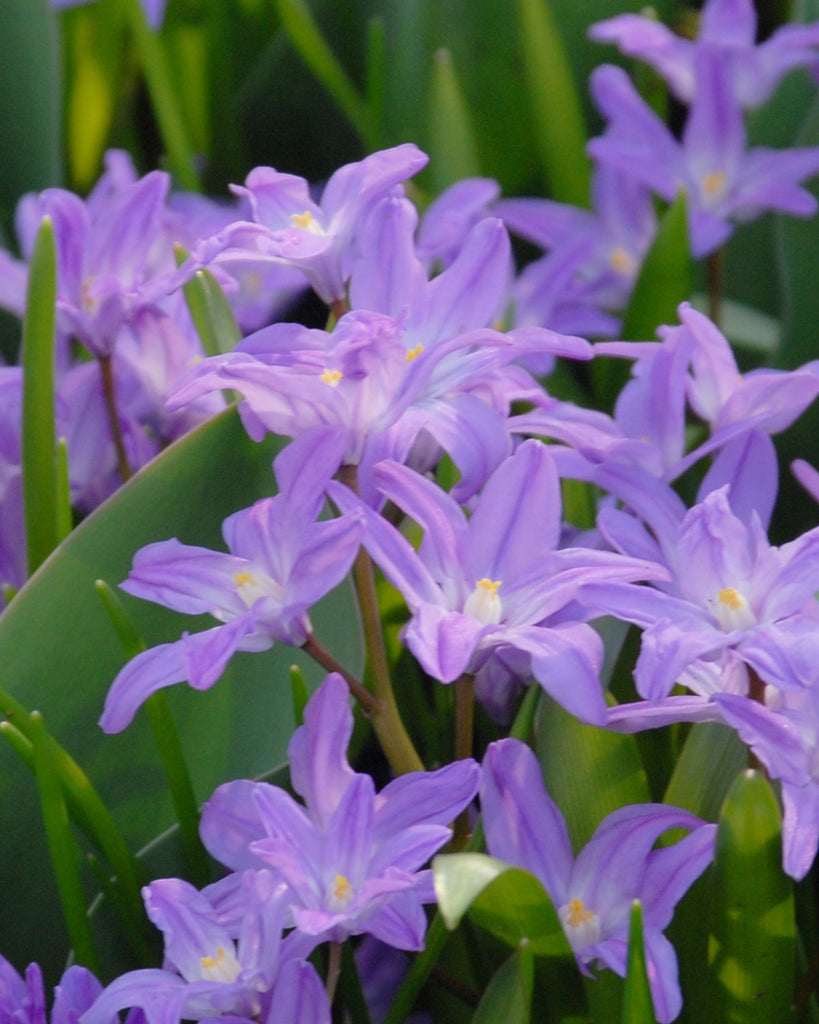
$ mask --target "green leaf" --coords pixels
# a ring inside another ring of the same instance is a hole
[[[448,928],[454,929],[468,909],[475,922],[513,948],[524,945],[536,955],[553,956],[572,956],[571,951],[553,905],[541,882],[526,870],[513,867],[484,853],[440,854],[432,862],[436,895],[440,911]]]
[[[63,913],[77,962],[98,974],[99,968],[86,907],[86,901],[79,870],[78,849],[74,841],[64,798],[52,741],[39,712],[34,711],[30,717],[33,739],[32,743],[35,775],[39,791],[44,826]]]
[[[36,236],[29,267],[26,307],[23,332],[23,407],[22,470],[29,574],[35,571],[57,545],[60,531],[57,494],[58,476],[55,436],[54,374],[54,356],[56,320],[57,266],[56,249],[52,222],[47,216],[42,222]]]
[[[438,193],[461,179],[478,175],[480,171],[471,117],[466,100],[457,77],[451,54],[446,48],[440,48],[434,56],[430,91],[430,170],[434,192]]]
[[[623,1001],[622,1024],[655,1024],[655,1017],[645,958],[642,909],[640,902],[636,899],[632,904],[630,919],[627,964]]]
[[[491,980],[472,1019],[472,1024],[498,1024],[501,1020],[507,1024],[527,1024],[531,1019],[532,997],[534,977],[534,967],[532,951],[527,947],[522,947],[513,954],[498,970]]]
[[[703,723],[692,726],[684,744],[663,799],[665,803],[685,809],[709,821],[716,820],[724,800],[736,776],[747,764],[747,749],[735,732],[726,726],[718,723]]]
[[[135,850],[141,848],[175,820],[166,785],[149,739],[147,717],[141,714],[125,733],[106,738],[96,726],[106,693],[123,660],[119,640],[93,587],[99,577],[115,583],[126,577],[136,550],[147,543],[176,536],[183,542],[221,548],[220,530],[223,518],[274,490],[270,463],[277,443],[254,444],[245,433],[233,408],[177,441],[84,521],[21,589],[0,619],[0,683],[25,706],[41,709],[53,734],[81,762]],[[297,651],[279,644],[269,652],[235,655],[219,683],[203,694],[183,685],[168,690],[199,803],[208,798],[216,785],[233,778],[258,776],[284,760],[293,724],[289,679],[289,665],[298,661],[312,687],[323,674]],[[53,894],[39,881],[48,871],[32,785],[25,768],[11,751],[0,748],[0,824],[5,840],[0,846],[0,867],[4,880],[4,898],[0,911],[0,933],[4,935],[4,954],[15,962],[43,961],[53,971],[63,963],[66,952]],[[329,595],[311,614],[315,628],[337,659],[357,673],[361,666],[361,641],[354,603],[346,586]],[[209,616],[197,621],[124,594],[123,604],[139,632],[150,645],[177,639],[183,631],[212,626]]]
[[[193,276],[182,288],[190,314],[206,355],[213,356],[233,350],[242,337],[231,306],[221,287],[211,271],[206,268],[196,272]],[[178,265],[183,264],[187,254],[180,245],[175,247]]]
[[[738,776],[726,799],[718,827],[713,874],[711,930],[709,940],[708,1004],[713,1019],[732,1024],[782,1024],[793,1019],[795,956],[795,928],[793,883],[782,871],[781,819],[778,804],[767,779],[758,771],[746,770]]]
[[[62,143],[61,112],[62,107],[60,46],[56,14],[47,0],[4,0],[2,7],[3,23],[0,33],[0,94],[3,98],[0,113],[0,219],[8,224],[15,203],[23,193],[57,185],[61,182]]]
[[[649,340],[655,337],[657,327],[663,324],[672,324],[678,321],[677,306],[690,297],[693,285],[693,268],[688,239],[687,213],[685,195],[681,193],[661,217],[657,234],[640,271],[625,315],[621,337],[630,340]]]
[[[585,151],[587,136],[582,109],[568,56],[548,0],[518,0],[520,46],[528,97],[534,117],[534,144],[540,152],[542,167],[554,199],[583,207],[589,204],[590,163]]]
[[[372,129],[369,112],[364,101],[325,39],[304,0],[277,0],[277,7],[282,25],[295,49],[322,85],[332,97],[365,144],[372,143]]]
[[[572,844],[576,850],[587,843],[604,817],[623,805],[648,801],[650,797],[646,776],[640,760],[635,738],[581,723],[551,699],[541,701],[541,714],[536,730],[536,748],[543,770],[546,788],[564,814]]]

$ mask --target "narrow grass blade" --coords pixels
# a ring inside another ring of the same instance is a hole
[[[29,575],[33,573],[58,544],[57,508],[57,484],[55,461],[54,358],[56,321],[57,267],[55,239],[51,220],[47,216],[42,222],[36,237],[30,262],[26,310],[23,328],[23,431],[22,448],[23,486]]]

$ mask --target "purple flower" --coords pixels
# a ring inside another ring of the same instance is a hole
[[[495,657],[508,667],[522,668],[526,679],[532,674],[553,697],[582,720],[599,723],[605,720],[605,704],[598,676],[603,650],[598,634],[584,622],[565,620],[564,609],[581,596],[584,585],[597,580],[629,580],[649,578],[658,566],[605,553],[578,549],[556,550],[561,528],[560,482],[546,446],[533,440],[526,442],[491,475],[469,520],[450,496],[431,481],[398,464],[386,462],[377,466],[373,476],[379,489],[424,528],[424,539],[418,553],[392,525],[366,509],[367,528],[363,541],[379,567],[404,596],[412,614],[402,638],[430,675],[448,684],[464,673],[480,673]],[[332,484],[327,493],[344,509],[357,506],[342,486]]]
[[[230,867],[271,867],[286,886],[295,929],[317,942],[327,939],[340,941],[352,934],[368,933],[399,949],[421,950],[427,922],[421,904],[434,901],[430,873],[419,869],[451,838],[449,823],[475,798],[480,772],[474,761],[458,761],[432,773],[407,773],[376,793],[371,776],[353,773],[345,755],[353,724],[346,685],[340,676],[331,673],[307,704],[304,725],[294,732],[289,749],[292,786],[306,801],[303,807],[280,788],[264,783],[234,782],[219,787],[204,808],[200,834],[211,853]]]
[[[742,113],[732,92],[727,72],[719,57],[709,51],[699,52],[696,67],[698,88],[679,142],[641,98],[623,69],[603,65],[592,74],[591,87],[596,103],[609,122],[604,135],[590,141],[588,150],[594,158],[618,168],[671,202],[681,189],[686,193],[692,251],[697,258],[718,248],[732,234],[732,222],[750,220],[769,210],[807,217],[816,211],[816,200],[799,182],[819,172],[819,146],[777,151],[761,147],[747,149]]]
[[[625,977],[631,901],[639,899],[643,907],[646,961],[656,1017],[661,1023],[674,1020],[682,1006],[674,949],[662,933],[672,919],[674,907],[711,861],[716,828],[683,810],[658,804],[640,804],[621,808],[606,817],[584,849],[574,859],[563,815],[545,790],[539,764],[530,749],[513,738],[491,744],[484,759],[481,800],[488,850],[492,855],[531,872],[541,881],[556,909],[581,971],[589,975],[588,967],[599,962]],[[691,834],[671,846],[654,849],[655,840],[671,828],[687,828]]]
[[[230,516],[222,526],[229,554],[186,545],[174,539],[149,545],[136,554],[131,575],[121,586],[130,593],[187,614],[209,613],[224,624],[142,652],[125,666],[111,685],[100,724],[107,733],[124,730],[144,700],[158,689],[185,680],[196,689],[206,689],[215,684],[235,650],[261,651],[278,641],[300,647],[312,632],[307,610],[344,578],[357,552],[363,525],[355,514],[323,522],[315,521],[323,502],[323,491],[337,459],[337,444],[325,435],[283,451],[275,462],[282,492]]]
[[[598,601],[619,616],[644,627],[641,652],[634,674],[640,694],[653,702],[667,697],[676,681],[682,682],[703,696],[726,690],[747,694],[746,666],[766,683],[785,690],[801,690],[819,682],[819,606],[814,596],[819,587],[819,527],[778,548],[770,545],[755,515],[747,525],[731,509],[727,487],[710,493],[686,515],[675,538],[671,533],[657,556],[667,561],[673,577],[665,592],[647,586],[636,591],[603,584],[596,588]],[[601,530],[615,547],[630,552],[647,550],[643,533],[614,509],[600,516]]]
[[[243,187],[234,186],[234,192],[246,199],[252,214],[252,221],[239,221],[193,249],[194,259],[205,265],[216,259],[229,267],[231,261],[265,260],[297,267],[303,272],[318,295],[329,304],[343,299],[359,228],[372,206],[399,184],[423,168],[428,158],[411,143],[371,154],[360,162],[346,165],[335,172],[324,187],[320,204],[312,199],[308,183],[302,178],[279,172],[269,167],[258,167],[249,174]]]
[[[593,25],[588,34],[597,41],[615,43],[623,54],[646,61],[664,78],[679,100],[690,104],[698,93],[697,56],[701,50],[710,50],[726,68],[732,92],[741,108],[758,107],[773,93],[783,75],[796,67],[807,66],[815,72],[819,67],[819,22],[808,25],[786,25],[779,28],[761,44],[756,45],[757,17],[753,0],[709,0],[702,7],[697,38],[693,41],[676,34],[653,18],[632,14],[623,14]]]
[[[165,966],[161,969],[143,969],[125,973],[108,986],[79,1024],[104,1024],[122,1008],[141,1007],[148,1024],[177,1024],[181,1020],[204,1020],[225,1016],[231,1019],[263,1021],[272,1024],[284,1019],[299,1024],[329,1024],[330,1014],[322,983],[314,969],[303,960],[313,947],[300,936],[281,939],[286,917],[284,893],[268,871],[245,872],[239,880],[242,910],[238,933],[225,927],[207,897],[182,879],[169,878],[156,880],[143,890],[148,915],[165,936]],[[291,1012],[282,1015],[284,1006]]]
[[[631,175],[602,164],[595,167],[592,185],[592,211],[550,200],[536,199],[511,199],[499,201],[495,211],[512,231],[549,251],[561,254],[565,260],[571,255],[577,264],[573,271],[585,285],[584,300],[605,309],[621,310],[625,307],[643,260],[656,232],[657,220],[649,191]],[[547,325],[557,329],[565,329],[549,321]]]
[[[30,963],[23,979],[4,957],[0,956],[0,1020],[8,1024],[45,1024],[48,1019],[42,973],[38,963]],[[50,1018],[52,1024],[77,1024],[78,1019],[93,1003],[102,990],[102,986],[94,975],[84,967],[74,965],[66,970],[54,990],[54,1000]],[[100,1019],[100,1024],[116,1024],[116,1014],[112,1013]]]

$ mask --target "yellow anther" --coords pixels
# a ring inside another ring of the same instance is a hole
[[[320,379],[332,387],[336,387],[343,377],[342,371],[335,369],[327,369],[320,375]]]
[[[624,274],[632,274],[636,269],[636,263],[632,255],[623,246],[617,246],[612,249],[609,261],[612,268],[619,273]]]
[[[345,876],[337,873],[334,880],[334,893],[335,899],[342,903],[346,903],[351,897],[353,893],[353,888],[351,884]]]
[[[707,195],[713,197],[720,195],[724,190],[726,183],[726,175],[724,171],[717,171],[706,174],[703,180],[703,187]]]
[[[249,572],[245,571],[234,573],[233,577],[234,583],[237,587],[248,586],[252,586],[257,584],[256,578]]]
[[[734,611],[738,610],[744,606],[745,602],[741,594],[734,588],[728,587],[719,591],[718,596],[719,601],[730,609]]]
[[[422,343],[419,343],[413,348],[407,351],[405,356],[407,364],[412,361],[422,352],[424,347]]]
[[[225,948],[219,947],[216,952],[216,957],[208,956],[202,957],[200,961],[202,968],[206,970],[215,968],[223,962],[225,958]]]
[[[306,211],[301,214],[292,214],[291,217],[294,226],[309,231],[314,227],[315,221],[311,211]]]
[[[495,595],[501,584],[500,580],[493,581],[485,577],[476,582],[476,587]]]
[[[594,913],[586,909],[582,901],[575,898],[569,902],[565,919],[567,924],[574,928],[580,927],[584,923],[594,918]]]

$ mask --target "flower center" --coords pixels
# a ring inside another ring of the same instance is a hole
[[[611,251],[609,260],[611,268],[621,274],[631,276],[636,272],[637,266],[636,262],[632,255],[622,246],[616,246]]]
[[[301,214],[292,214],[291,219],[295,227],[309,232],[316,235],[324,235],[325,232],[309,210]]]
[[[200,961],[203,980],[231,983],[235,981],[241,971],[241,966],[233,952],[220,946],[216,951],[215,956],[203,956]]]
[[[334,911],[339,911],[345,909],[353,899],[354,895],[354,890],[352,885],[344,875],[340,874],[336,874],[330,887],[329,886],[328,900],[329,908]]]
[[[343,373],[337,369],[325,369],[323,373],[320,375],[320,379],[332,387],[337,387],[343,377]]]
[[[405,357],[407,363],[411,362],[420,355],[424,347],[421,342],[411,349],[407,350]]]
[[[754,624],[756,620],[747,600],[740,590],[733,587],[727,587],[720,590],[717,595],[716,616],[722,629],[729,632],[748,628]]]
[[[723,198],[727,190],[727,174],[723,171],[714,171],[706,174],[702,180],[702,186],[705,199],[712,202],[718,202]]]
[[[601,934],[601,926],[599,916],[586,908],[584,904],[580,899],[574,898],[558,909],[558,915],[570,944],[575,952],[580,952],[587,947],[599,941]]]
[[[271,577],[264,573],[244,570],[233,574],[233,580],[240,598],[247,607],[251,608],[260,597],[266,596],[281,601],[283,596],[281,586]]]
[[[497,592],[501,584],[500,580],[493,581],[485,577],[478,581],[464,605],[464,614],[472,616],[484,625],[496,624],[500,622],[502,615],[502,603]]]

